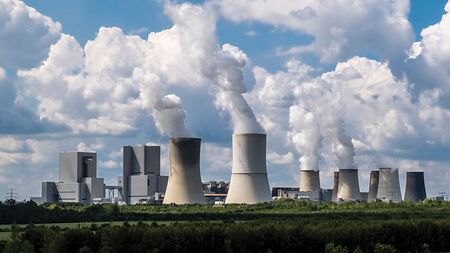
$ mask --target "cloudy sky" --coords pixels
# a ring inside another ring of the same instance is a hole
[[[403,191],[406,171],[424,170],[429,196],[450,191],[450,46],[450,2],[418,0],[320,1],[260,0],[159,1],[155,0],[111,1],[86,0],[76,1],[0,0],[0,194],[13,187],[22,199],[40,195],[40,181],[57,181],[58,152],[96,150],[99,156],[98,173],[109,184],[114,184],[121,171],[123,145],[152,144],[162,145],[162,173],[167,175],[167,140],[169,136],[197,136],[202,138],[202,180],[229,180],[231,171],[231,136],[233,132],[265,132],[268,136],[267,153],[270,186],[297,186],[299,182],[299,169],[321,169],[322,188],[331,187],[332,172],[340,168],[359,167],[361,191],[367,191],[369,170],[381,167],[396,167],[400,169],[400,181]]]

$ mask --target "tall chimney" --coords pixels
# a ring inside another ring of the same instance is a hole
[[[405,201],[420,201],[424,200],[427,196],[426,194],[426,190],[424,180],[424,172],[407,172],[406,182],[405,197]]]
[[[169,177],[166,191],[163,203],[168,204],[172,203],[179,204],[192,204],[196,203],[201,204],[205,204],[206,200],[204,196],[200,174],[200,152],[201,138],[169,138],[169,150],[170,154],[169,158],[170,162]]]
[[[333,175],[334,173],[333,185],[332,198],[332,202],[337,202],[338,200],[337,194],[338,194],[339,177],[339,172],[334,172]]]
[[[232,144],[233,152],[232,174],[228,194],[226,200],[226,204],[239,203],[244,203],[251,204],[261,202],[267,202],[271,200],[271,193],[267,175],[266,160],[266,134],[247,133],[249,134],[233,134]]]
[[[390,200],[394,202],[398,202],[402,201],[402,199],[399,182],[399,178],[398,169],[384,168],[380,168],[379,173],[379,181],[378,185],[377,198],[380,199],[385,199]]]
[[[339,180],[337,197],[338,199],[347,200],[361,200],[361,195],[359,186],[358,171],[357,169],[340,169],[339,172]]]
[[[301,170],[300,177],[300,191],[307,192],[315,192],[320,191],[320,180],[319,171],[311,170]]]
[[[379,171],[371,171],[370,174],[369,188],[368,197],[368,202],[371,202],[376,200],[377,196],[379,181]]]

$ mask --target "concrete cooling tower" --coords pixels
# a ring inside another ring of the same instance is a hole
[[[337,192],[338,194],[339,177],[339,172],[334,172],[333,186],[332,197],[332,202],[336,202],[338,201]]]
[[[248,134],[233,134],[232,144],[233,152],[232,174],[228,194],[226,200],[226,204],[241,203],[251,204],[261,202],[267,202],[271,200],[271,193],[267,175],[266,162],[266,134],[260,134],[250,133]]]
[[[320,191],[320,182],[319,171],[311,170],[301,170],[300,177],[300,191],[305,192],[315,192]]]
[[[424,180],[424,172],[407,172],[406,183],[405,197],[405,201],[420,201],[424,200],[427,196],[426,194],[426,190]]]
[[[368,202],[371,202],[376,200],[377,196],[379,180],[379,171],[371,171],[370,174],[369,188],[368,197]]]
[[[378,199],[383,199],[390,200],[395,202],[399,202],[403,200],[402,199],[399,182],[399,178],[398,169],[384,168],[380,168],[379,173],[379,178],[377,196]]]
[[[205,204],[206,200],[204,196],[200,174],[200,152],[201,138],[171,138],[169,141],[169,161],[170,163],[168,183],[163,203],[168,204],[172,203],[179,204],[192,204],[196,203],[201,204]]]
[[[337,196],[338,200],[342,199],[343,200],[361,200],[361,195],[359,186],[358,171],[357,169],[340,169],[339,172],[339,180]]]

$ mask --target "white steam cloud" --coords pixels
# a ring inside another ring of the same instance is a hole
[[[349,169],[356,168],[354,161],[355,152],[352,140],[346,133],[342,113],[339,93],[335,94],[332,90],[334,86],[326,81],[326,75],[312,81],[304,83],[295,89],[295,94],[297,98],[297,104],[290,107],[289,120],[291,129],[290,134],[292,141],[301,155],[301,169],[317,170],[320,159],[320,150],[323,137],[328,137],[331,141],[331,151],[336,155],[336,163],[339,169]]]
[[[313,113],[302,108],[301,105],[290,106],[290,126],[292,129],[291,133],[292,137],[292,141],[301,155],[300,160],[302,170],[319,170],[319,162],[320,158],[319,154],[319,150],[321,146],[322,136],[320,130],[319,125]]]
[[[243,95],[247,92],[243,79],[242,69],[245,65],[247,61],[247,56],[240,50],[237,47],[227,44],[220,47],[217,40],[215,31],[216,19],[214,12],[207,7],[196,6],[188,4],[176,5],[168,4],[166,7],[166,12],[172,19],[180,32],[180,42],[182,50],[195,68],[200,72],[202,76],[213,82],[218,88],[215,101],[216,106],[229,112],[235,133],[263,133],[263,130]]]

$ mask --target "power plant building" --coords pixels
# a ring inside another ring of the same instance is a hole
[[[320,185],[320,180],[319,171],[313,170],[301,170],[300,177],[300,191],[305,192],[317,192],[321,190]]]
[[[424,172],[407,172],[406,178],[405,201],[422,201],[427,197],[424,179]]]
[[[368,202],[372,202],[376,200],[377,198],[378,189],[379,179],[379,171],[371,171],[370,174],[369,187],[368,198],[367,200]]]
[[[100,199],[105,197],[105,187],[103,178],[97,178],[97,154],[94,152],[68,152],[59,154],[59,182],[42,182],[42,197],[34,197],[30,198],[37,203],[58,202],[70,202],[88,204],[92,203],[96,199]]]
[[[228,204],[243,204],[241,203],[252,204],[262,202],[267,202],[271,200],[271,192],[268,179],[266,164],[266,134],[249,133],[247,134],[233,134],[232,141],[233,158],[232,167],[232,172],[228,194],[225,203]]]
[[[356,169],[340,169],[339,172],[339,179],[337,195],[337,199],[340,200],[346,201],[347,200],[356,200],[360,201],[361,199],[361,194],[359,185],[358,170]]]
[[[332,195],[332,199],[331,197],[332,202],[337,202],[338,200],[338,196],[339,180],[339,172],[334,172],[333,175],[333,184]]]
[[[168,176],[160,176],[160,146],[123,146],[123,175],[118,178],[118,185],[122,187],[121,193],[123,201],[128,204],[133,204],[140,203],[141,200],[150,198],[154,198],[156,193],[164,193],[167,186]]]
[[[400,189],[398,169],[386,168],[380,168],[379,172],[379,176],[377,194],[377,199],[382,199],[391,201],[396,202],[402,202],[402,197]]]
[[[203,192],[203,187],[200,174],[200,154],[201,138],[171,138],[169,141],[169,178],[163,202],[165,204],[206,204],[206,199]]]

